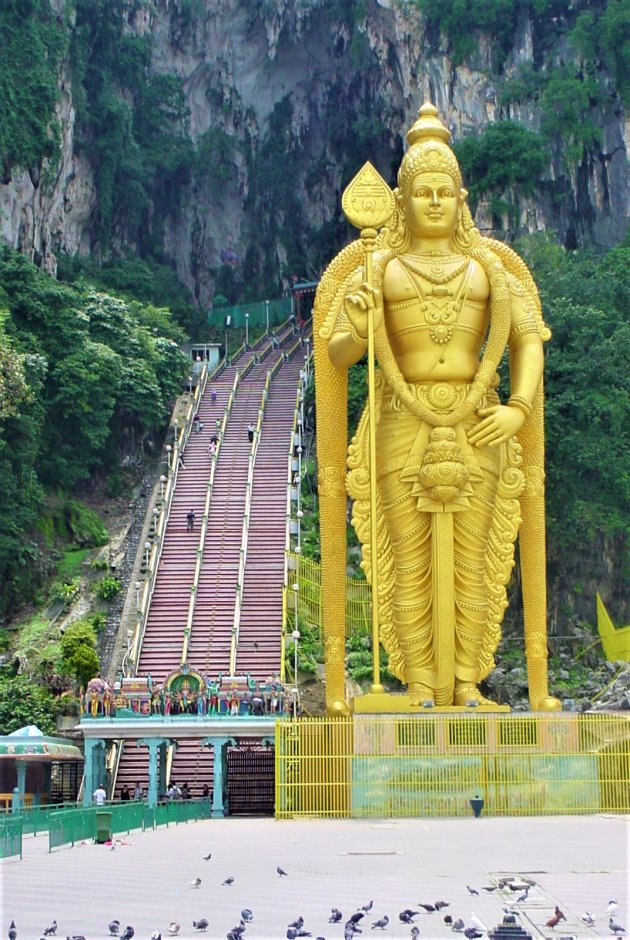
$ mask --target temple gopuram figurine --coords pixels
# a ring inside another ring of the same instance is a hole
[[[544,510],[543,341],[549,338],[535,284],[525,264],[509,247],[481,235],[472,220],[449,132],[428,102],[407,134],[408,145],[393,193],[368,163],[344,193],[343,209],[362,234],[333,260],[319,284],[314,313],[318,461],[327,701],[329,713],[345,713],[344,686],[345,636],[345,526],[347,495],[353,499],[353,524],[363,547],[362,566],[377,595],[373,651],[381,644],[389,655],[388,669],[406,685],[410,706],[489,707],[478,686],[493,668],[519,527],[530,701],[533,709],[556,710],[560,703],[548,696],[547,677]],[[347,449],[347,370],[369,352],[369,396],[359,427]],[[510,395],[500,401],[498,369],[505,351],[509,351]],[[376,668],[372,693],[382,693]]]

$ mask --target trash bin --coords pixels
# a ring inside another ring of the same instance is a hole
[[[98,811],[96,815],[96,842],[102,844],[111,840],[112,838],[112,813],[107,811]]]

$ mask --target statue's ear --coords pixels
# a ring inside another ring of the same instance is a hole
[[[468,192],[465,188],[460,188],[459,194],[460,200],[461,203],[465,202],[468,196]]]

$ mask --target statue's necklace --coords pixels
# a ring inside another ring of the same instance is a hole
[[[417,274],[434,284],[438,285],[445,284],[453,280],[467,268],[470,259],[465,258],[453,268],[445,271],[445,267],[460,256],[451,257],[429,253],[425,255],[411,254],[401,255],[405,265]],[[424,263],[422,259],[427,259]]]
[[[451,340],[462,309],[471,272],[471,264],[470,259],[465,259],[464,266],[458,266],[456,273],[449,275],[448,280],[453,280],[457,273],[461,273],[466,267],[467,273],[452,294],[445,288],[436,285],[431,292],[427,294],[418,280],[417,275],[423,278],[427,276],[409,264],[409,255],[403,255],[400,259],[404,267],[408,268],[408,275],[421,303],[421,310],[429,327],[429,334],[432,341],[440,346],[445,346]]]

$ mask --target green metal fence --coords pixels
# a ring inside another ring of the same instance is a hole
[[[22,859],[22,847],[23,825],[20,815],[7,815],[0,817],[0,858],[6,858],[18,855]]]
[[[211,818],[211,804],[207,799],[161,803],[154,807],[148,806],[145,802],[135,801],[124,803],[108,803],[101,807],[80,808],[49,814],[49,851],[60,846],[88,839],[96,839],[98,834],[106,830],[113,836],[119,833],[128,833],[134,830],[148,830],[159,826]]]
[[[250,329],[267,326],[267,314],[270,328],[287,320],[291,312],[291,297],[273,300],[215,308],[209,316],[210,323],[222,328],[227,315],[231,316],[231,326],[238,328],[244,328],[247,314]]]

